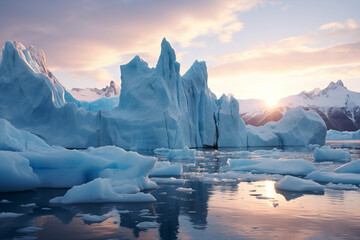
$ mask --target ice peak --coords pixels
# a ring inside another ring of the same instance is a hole
[[[159,71],[161,75],[165,78],[169,77],[173,79],[174,75],[178,75],[179,73],[180,68],[179,63],[176,62],[176,57],[174,49],[173,49],[168,41],[167,41],[165,37],[162,41],[161,46],[161,53],[158,61],[156,67],[157,71]]]
[[[343,83],[342,80],[338,80],[336,83],[332,81],[328,86],[326,89],[335,89],[339,87],[341,87],[346,88]]]

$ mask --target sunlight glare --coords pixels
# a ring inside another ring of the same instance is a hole
[[[274,98],[270,98],[266,99],[266,101],[268,108],[272,108],[277,105],[278,100]]]

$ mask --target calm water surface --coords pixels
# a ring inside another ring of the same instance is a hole
[[[199,181],[192,176],[194,172],[216,173],[225,165],[228,158],[239,158],[233,155],[239,149],[222,149],[217,151],[213,150],[204,150],[204,156],[193,159],[173,161],[184,165],[184,177],[188,181],[180,187],[191,188],[195,190],[192,194],[176,191],[179,185],[159,185],[156,190],[151,191],[157,202],[149,204],[104,204],[54,205],[49,204],[49,199],[65,194],[66,189],[39,189],[28,192],[0,194],[0,200],[6,199],[13,203],[0,203],[0,212],[15,212],[24,214],[15,218],[0,219],[0,239],[183,239],[319,239],[360,239],[360,191],[351,191],[326,189],[324,195],[317,195],[301,193],[277,192],[274,188],[274,181],[267,180],[263,181],[247,182],[236,180],[213,184]],[[354,159],[360,159],[360,142],[337,142],[333,141],[326,144],[349,149]],[[84,214],[105,215],[112,217],[101,223],[85,223],[81,218]],[[288,156],[297,157],[313,160],[312,153],[301,149],[284,149]],[[135,226],[142,221],[158,222],[158,228],[142,230]],[[20,233],[16,230],[29,226],[41,227],[42,230],[31,233]],[[341,164],[317,164],[319,168],[335,168]],[[20,207],[21,204],[36,203],[36,207]],[[187,165],[195,162],[195,167]]]

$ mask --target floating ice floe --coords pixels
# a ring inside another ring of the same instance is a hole
[[[348,163],[341,166],[336,169],[335,170],[336,173],[355,173],[360,174],[360,160],[356,160]]]
[[[152,222],[144,221],[146,222],[141,222],[136,225],[136,227],[144,229],[149,228],[156,228],[160,225],[156,222]]]
[[[168,178],[159,178],[153,177],[149,179],[152,181],[153,181],[158,184],[169,184],[176,185],[180,184],[180,185],[185,183],[185,180],[183,179],[177,179],[172,177]]]
[[[214,184],[221,183],[229,183],[239,181],[247,182],[258,181],[271,180],[275,181],[279,180],[283,177],[282,175],[274,174],[254,174],[250,172],[232,171],[226,171],[228,172],[214,173],[191,173],[191,177],[196,179],[199,181],[206,183]]]
[[[81,217],[82,220],[86,222],[96,223],[100,223],[108,219],[110,217],[108,216],[104,216],[94,215],[86,214]]]
[[[168,160],[175,159],[183,159],[194,158],[196,155],[196,150],[194,149],[190,149],[186,146],[182,149],[173,149],[169,150],[167,154],[167,158]]]
[[[287,175],[304,176],[311,172],[316,171],[317,169],[312,162],[302,159],[280,160],[269,158],[260,158],[256,159],[230,159],[228,160],[231,170],[236,171],[246,171],[254,173],[259,173],[278,174]]]
[[[13,218],[18,217],[24,214],[19,213],[7,212],[0,212],[0,219],[5,218]]]
[[[146,189],[156,188],[156,184],[148,179],[148,175],[157,160],[152,157],[145,157],[133,152],[127,152],[120,148],[109,146],[97,148],[90,148],[84,151],[72,150],[68,150],[62,147],[53,147],[48,145],[35,135],[15,128],[8,122],[4,121],[6,128],[2,126],[3,133],[10,137],[0,137],[0,192],[7,192],[27,190],[39,187],[61,188],[74,187],[66,193],[64,197],[60,197],[50,200],[54,203],[110,202],[155,201],[154,197],[150,194],[144,194],[139,192]],[[21,152],[5,151],[1,151],[1,149],[12,150],[20,151]],[[34,207],[34,204],[23,205],[29,207]]]
[[[13,202],[5,199],[2,200],[0,202],[1,203],[7,204]]]
[[[315,171],[310,173],[304,178],[313,180],[319,182],[325,182],[330,183],[328,182],[337,183],[350,184],[359,185],[360,183],[360,174],[352,173],[347,173],[327,172],[319,171]]]
[[[346,162],[351,161],[351,157],[349,152],[345,150],[339,149],[332,149],[331,147],[327,146],[322,146],[321,148],[317,147],[315,148],[314,153],[314,157],[316,161],[335,161]]]
[[[329,183],[324,186],[328,189],[341,190],[360,190],[360,188],[352,184],[343,184],[341,183],[337,184],[331,183]]]
[[[98,178],[85,184],[75,186],[68,190],[64,196],[51,199],[49,203],[63,204],[86,203],[113,202],[152,202],[157,200],[150,194],[146,194],[139,191],[139,189],[134,189],[134,185],[123,186],[123,183],[120,181],[118,182],[107,179]]]
[[[300,178],[292,176],[286,176],[276,183],[275,184],[275,188],[278,189],[287,191],[304,192],[312,192],[323,193],[324,191],[324,186],[321,185],[311,180],[307,180]]]
[[[157,176],[179,176],[181,175],[183,170],[182,165],[176,164],[172,164],[168,161],[157,161],[153,169],[151,171],[149,175],[150,177]]]
[[[31,233],[39,231],[43,230],[42,229],[41,227],[27,226],[29,227],[24,227],[17,230],[16,231],[16,232],[21,233]]]
[[[197,191],[191,188],[186,188],[180,187],[175,190],[181,192],[189,193],[189,194],[195,191]]]
[[[19,206],[21,207],[36,207],[36,203],[31,203],[27,204],[23,204]]]
[[[343,131],[338,131],[330,129],[330,130],[327,131],[326,140],[360,140],[360,130],[354,131],[355,132]]]

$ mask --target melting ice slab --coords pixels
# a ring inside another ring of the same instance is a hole
[[[286,176],[283,178],[274,185],[277,189],[289,191],[304,192],[308,192],[323,193],[324,191],[324,186],[321,185],[311,180],[307,180],[300,178],[292,176]]]
[[[304,176],[311,172],[316,171],[317,169],[312,162],[303,159],[281,160],[274,159],[270,158],[259,158],[257,159],[230,159],[229,162],[231,170],[239,171],[243,171],[255,173],[281,174],[285,174],[299,176]]]

